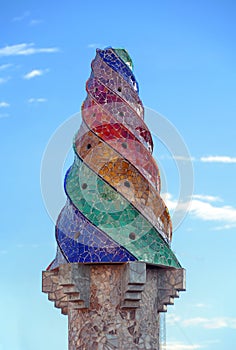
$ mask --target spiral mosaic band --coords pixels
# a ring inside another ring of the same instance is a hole
[[[74,139],[75,160],[65,177],[65,189],[68,199],[58,218],[56,226],[56,235],[58,246],[57,256],[48,269],[52,269],[65,262],[121,262],[138,260],[157,265],[181,268],[179,263],[170,247],[172,232],[171,219],[167,208],[160,195],[160,177],[158,167],[152,155],[153,145],[151,134],[143,119],[144,115],[144,109],[138,94],[138,85],[132,71],[132,62],[126,50],[108,48],[104,50],[97,50],[96,56],[91,65],[92,69],[91,75],[86,85],[87,97],[82,106],[82,124]]]

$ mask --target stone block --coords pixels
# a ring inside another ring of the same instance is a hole
[[[172,304],[180,291],[185,289],[185,271],[181,269],[162,268],[157,266],[150,266],[141,262],[129,262],[121,264],[92,264],[88,265],[78,264],[65,264],[54,270],[43,272],[43,291],[48,294],[49,299],[54,301],[55,307],[60,308],[62,313],[68,315],[69,329],[69,350],[114,350],[159,349],[159,312],[165,312],[168,305]]]

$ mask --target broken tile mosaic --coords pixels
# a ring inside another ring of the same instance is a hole
[[[109,262],[142,261],[152,264],[180,268],[180,264],[170,247],[172,235],[172,225],[168,210],[160,195],[160,176],[158,167],[152,155],[153,143],[150,131],[144,121],[144,109],[138,94],[138,84],[132,71],[133,66],[132,61],[126,50],[108,48],[104,50],[97,49],[97,54],[91,65],[92,71],[86,85],[87,96],[82,106],[82,123],[74,139],[74,147],[75,157],[74,162],[66,174],[64,186],[68,199],[58,218],[56,225],[56,237],[58,246],[56,258],[47,269],[53,269],[66,262],[96,263]]]

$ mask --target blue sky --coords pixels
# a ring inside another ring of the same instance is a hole
[[[236,51],[235,44],[236,26],[235,22],[236,4],[233,0],[180,1],[176,0],[138,2],[121,0],[115,4],[109,1],[21,1],[2,1],[0,16],[0,76],[1,184],[1,215],[0,260],[1,287],[0,350],[37,350],[54,348],[61,350],[67,348],[67,321],[41,291],[41,271],[46,268],[55,255],[54,225],[43,204],[40,183],[40,170],[43,154],[51,136],[59,126],[79,110],[85,95],[85,83],[90,73],[90,63],[95,54],[96,47],[103,48],[107,46],[124,47],[128,50],[134,62],[134,71],[140,87],[140,96],[144,104],[166,117],[177,128],[189,150],[194,168],[194,193],[188,216],[174,233],[172,246],[187,273],[187,290],[173,306],[169,306],[166,318],[167,330],[167,350],[190,350],[194,349],[219,350],[234,350],[236,341],[236,308],[234,301],[236,260],[235,255],[236,202],[235,197],[236,153],[235,147],[236,83]],[[156,157],[166,178],[167,205],[173,209],[179,193],[178,166],[172,156],[154,135]],[[62,190],[63,177],[58,192]]]

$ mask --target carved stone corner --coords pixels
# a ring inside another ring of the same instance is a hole
[[[186,291],[186,286],[185,269],[165,268],[150,266],[143,262],[139,262],[135,261],[122,264],[121,269],[121,298],[120,305],[121,309],[135,309],[140,308],[140,302],[142,298],[142,294],[150,283],[150,272],[155,275],[156,284],[153,291],[157,298],[157,312],[167,312],[167,305],[174,304],[174,298],[178,297],[180,291]],[[60,308],[62,313],[67,315],[69,310],[89,309],[90,301],[91,265],[74,263],[61,265],[56,269],[49,271],[43,271],[42,291],[48,294],[48,299],[54,302],[56,308]]]
[[[166,312],[167,310],[167,305],[173,305],[174,303],[174,298],[178,298],[179,296],[179,292],[181,291],[185,291],[186,289],[186,276],[185,269],[169,269],[163,268],[165,269],[160,269],[158,273],[158,312]]]
[[[124,271],[122,277],[122,293],[121,308],[125,309],[126,308],[140,308],[140,301],[142,297],[142,293],[144,289],[146,281],[146,263],[142,262],[129,262],[124,265]]]
[[[50,271],[43,271],[42,275],[42,291],[48,294],[48,299],[54,302],[55,306],[56,307],[61,309],[62,314],[68,315],[68,309],[84,309],[89,308],[90,288],[90,266],[76,263],[70,264],[60,265],[60,267]]]

